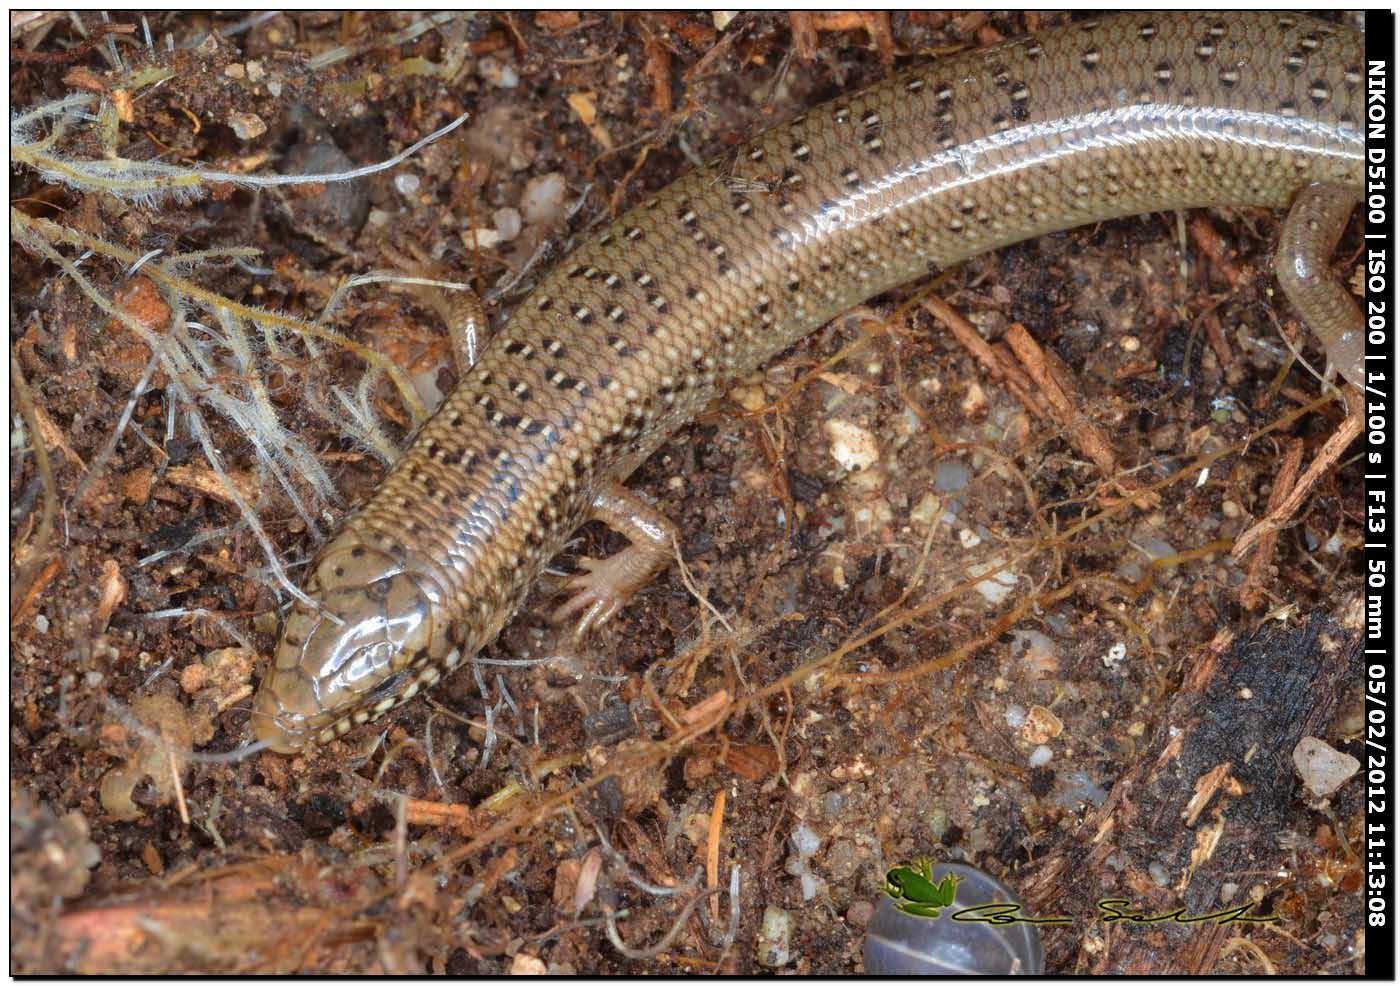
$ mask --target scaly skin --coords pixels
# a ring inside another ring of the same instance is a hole
[[[1325,275],[1326,254],[1362,189],[1363,40],[1358,31],[1287,14],[1150,12],[1113,16],[934,62],[808,112],[667,187],[577,250],[520,307],[370,499],[319,554],[304,587],[340,624],[297,604],[255,704],[254,732],[282,752],[342,733],[432,684],[497,636],[541,570],[580,524],[597,513],[616,524],[627,520],[627,497],[617,484],[727,385],[831,318],[874,295],[987,250],[1087,223],[1144,212],[1221,205],[1299,208],[1286,229],[1282,285],[1348,381],[1363,377],[1359,311]],[[669,525],[653,515],[632,523],[634,547],[575,580],[585,625],[603,621],[665,561]]]

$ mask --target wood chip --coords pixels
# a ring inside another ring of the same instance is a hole
[[[1298,511],[1312,488],[1340,458],[1350,445],[1362,433],[1364,422],[1364,399],[1355,387],[1347,386],[1342,393],[1350,411],[1336,431],[1329,438],[1301,478],[1277,507],[1271,507],[1270,514],[1249,529],[1236,542],[1231,556],[1238,559],[1266,534],[1281,530]]]
[[[219,475],[211,469],[189,466],[171,466],[166,473],[167,481],[175,485],[193,489],[205,495],[232,505],[238,505]],[[247,473],[229,470],[229,474],[238,494],[248,503],[255,503],[259,498],[260,486],[255,477]]]
[[[582,91],[574,93],[567,97],[568,104],[598,143],[608,150],[612,149],[614,145],[612,138],[604,126],[597,119],[596,95],[591,92]]]
[[[96,615],[96,623],[99,633],[104,629],[115,607],[125,601],[128,595],[128,586],[126,580],[122,577],[118,563],[110,558],[104,561],[99,583],[100,589],[100,599]]]
[[[718,887],[719,871],[719,856],[724,812],[726,801],[726,791],[721,787],[717,793],[711,814],[708,830],[706,862],[707,886],[712,889]],[[718,907],[719,901],[717,895],[712,895],[709,900],[712,922],[717,923],[719,918]]]
[[[688,725],[704,722],[713,717],[729,703],[728,689],[721,689],[704,699],[699,703],[684,712],[681,716],[681,721]]]

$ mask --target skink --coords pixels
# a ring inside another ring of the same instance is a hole
[[[524,301],[369,500],[319,552],[304,585],[321,611],[297,603],[290,613],[251,718],[255,736],[284,753],[340,735],[433,685],[491,641],[513,615],[537,575],[581,523],[596,517],[627,534],[632,546],[604,561],[588,561],[559,617],[577,615],[580,631],[605,621],[671,558],[671,524],[619,483],[731,381],[864,299],[987,250],[1095,221],[1146,212],[1220,205],[1289,208],[1277,268],[1282,288],[1347,381],[1362,383],[1362,316],[1348,293],[1328,275],[1327,260],[1362,190],[1363,40],[1357,30],[1286,13],[1144,13],[1100,18],[921,66],[864,91],[813,109],[666,187],[577,250]]]

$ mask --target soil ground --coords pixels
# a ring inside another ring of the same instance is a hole
[[[465,670],[391,717],[296,758],[264,754],[230,765],[178,764],[142,740],[132,717],[206,752],[245,740],[250,688],[262,678],[286,597],[179,414],[167,438],[168,377],[153,373],[111,456],[102,456],[151,358],[141,338],[100,310],[48,258],[11,246],[11,362],[32,391],[37,429],[13,400],[11,441],[11,972],[854,972],[886,868],[920,855],[967,861],[1021,888],[1042,860],[1086,847],[1085,825],[1143,760],[1169,748],[1165,716],[1193,663],[1265,628],[1301,636],[1325,615],[1344,644],[1359,632],[1362,467],[1343,455],[1272,544],[1232,558],[1231,545],[1268,511],[1284,459],[1307,464],[1341,424],[1341,403],[1292,360],[1284,336],[1317,355],[1276,291],[1270,259],[1281,216],[1266,212],[1158,214],[1092,226],[1011,247],[872,302],[862,318],[838,319],[745,380],[659,451],[629,481],[679,525],[686,568],[657,579],[613,623],[557,662]],[[597,222],[748,135],[916,60],[1067,20],[1065,15],[499,14],[445,18],[425,28],[409,13],[282,14],[254,24],[193,13],[113,15],[135,33],[115,33],[84,49],[71,20],[16,24],[11,43],[46,58],[15,59],[10,81],[17,108],[87,90],[117,101],[108,37],[129,71],[148,63],[178,70],[128,106],[115,143],[122,156],[251,172],[334,170],[375,163],[471,110],[462,129],[350,190],[221,191],[197,201],[127,204],[14,172],[12,206],[140,254],[255,246],[253,262],[197,264],[186,276],[229,299],[314,320],[346,274],[388,270],[469,281],[491,304],[495,323]],[[1274,763],[1265,855],[1211,877],[1283,924],[1237,926],[1200,972],[1293,974],[1350,971],[1360,962],[1359,792],[1354,783],[1320,802],[1305,791],[1286,755]],[[314,451],[337,493],[311,519],[325,530],[374,487],[383,465],[297,398],[313,376],[353,391],[364,363],[336,346],[270,379],[271,400],[287,429]],[[362,288],[332,318],[336,330],[445,390],[455,374],[441,317],[421,296]],[[941,299],[992,343],[1019,337],[1102,438],[1117,469],[1106,476],[1064,414],[1037,415],[930,314],[925,297]],[[267,535],[295,578],[316,537],[285,494],[262,475],[245,433],[205,409],[231,477],[244,483]],[[1156,846],[1128,842],[1109,863],[1124,894],[1168,910],[1174,889],[1212,867],[1196,853],[1201,829],[1183,820]],[[1050,971],[1087,973],[1126,945],[1083,898],[1055,901],[1075,921],[1049,930]],[[486,657],[508,661],[561,653],[548,578]],[[1360,693],[1349,681],[1317,734],[1357,753]],[[1178,819],[1197,777],[1140,793],[1143,813]],[[408,419],[382,380],[368,396],[387,435],[402,443]],[[618,549],[620,538],[592,525],[557,565]],[[657,895],[651,887],[724,886],[740,867],[739,899]],[[83,268],[109,299],[132,289],[119,264]],[[1185,944],[1166,939],[1142,961],[1147,971],[1175,971]],[[45,535],[42,443],[60,507]],[[1218,835],[1226,846],[1242,836],[1226,811]],[[68,152],[100,152],[96,136],[77,139]]]

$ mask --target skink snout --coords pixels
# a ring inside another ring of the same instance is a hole
[[[437,679],[440,672],[429,661],[445,638],[434,625],[433,613],[441,608],[441,588],[421,573],[409,571],[391,554],[344,537],[327,546],[303,588],[319,608],[297,602],[288,616],[274,658],[274,666],[260,686],[251,723],[256,737],[280,752],[293,752],[312,741],[324,742],[378,716]]]

